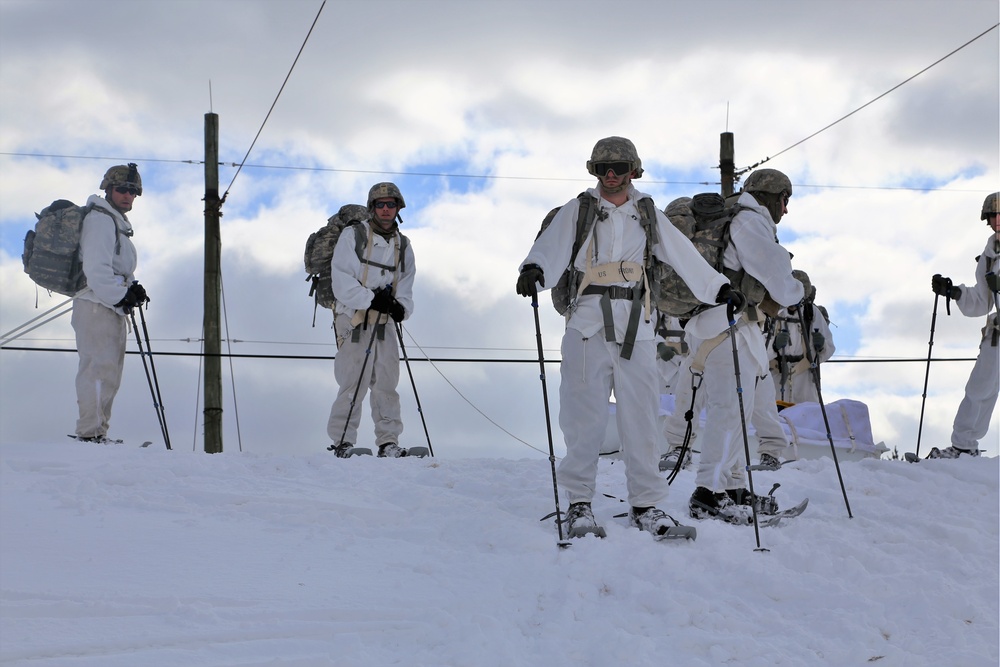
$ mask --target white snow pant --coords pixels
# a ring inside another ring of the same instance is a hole
[[[754,407],[750,419],[755,435],[750,438],[751,454],[756,450],[780,458],[782,454],[789,444],[778,416],[773,383],[769,377],[762,378],[751,376],[751,381],[756,380]],[[679,372],[679,377],[684,378],[678,381],[674,413],[666,418],[665,429],[668,450],[682,445],[687,426],[685,414],[691,408],[692,378],[697,384],[698,378],[693,378],[690,372],[691,354],[685,360]],[[695,405],[693,409],[692,432],[689,446],[693,448],[693,444],[697,437],[700,419],[699,415],[705,404],[706,386],[702,378],[702,384],[698,386]],[[735,375],[732,375],[727,384],[735,393]],[[744,465],[740,458],[734,466],[738,470]],[[731,344],[728,340],[723,343],[729,351],[731,359]],[[745,367],[741,361],[741,371]],[[742,478],[741,473],[735,476]]]
[[[779,459],[789,444],[778,416],[774,384],[769,376],[756,379],[756,392],[751,420],[756,436],[758,453],[766,453]],[[754,444],[751,439],[751,453]],[[741,360],[741,372],[744,367]]]
[[[388,443],[398,443],[403,429],[400,413],[400,400],[396,389],[399,378],[399,358],[397,337],[394,326],[392,321],[382,326],[382,337],[377,332],[372,343],[372,337],[377,328],[374,324],[365,329],[361,324],[358,339],[355,343],[350,333],[338,350],[334,363],[335,378],[339,386],[338,394],[331,408],[326,431],[334,444],[346,443],[357,444],[357,433],[361,416],[361,405],[367,392],[371,390],[370,405],[374,426],[376,447]],[[336,320],[338,332],[350,330],[350,318],[339,314]],[[365,354],[371,341],[370,355]]]
[[[790,396],[785,399],[790,402],[796,403],[811,402],[819,403],[819,394],[816,385],[812,370],[807,370],[793,374],[789,383],[791,389]]]
[[[744,442],[731,339],[727,334],[727,338],[709,354],[705,363],[703,390],[705,394],[706,426],[700,438],[701,452],[695,480],[696,486],[703,487],[715,492],[722,492],[731,489],[744,488],[741,468],[745,460]],[[742,336],[737,336],[737,347],[740,370],[740,384],[743,389],[743,412],[749,418],[754,413],[756,392],[754,386],[758,370],[757,365]],[[697,350],[693,349],[691,353],[696,354]]]
[[[601,336],[584,339],[579,331],[567,328],[562,343],[559,422],[566,445],[566,454],[558,468],[558,482],[567,493],[569,502],[591,502],[596,491],[596,481],[600,448],[604,438],[609,414],[607,406],[613,389],[616,400],[616,418],[626,476],[627,500],[634,507],[654,506],[666,497],[668,489],[665,479],[659,477],[658,423],[660,375],[655,362],[655,340],[636,340],[630,361],[621,358],[619,344],[605,341]]]
[[[105,437],[108,431],[113,402],[120,386],[123,371],[127,334],[125,317],[99,303],[83,299],[74,299],[71,318],[79,356],[79,365],[75,383],[79,414],[75,430],[77,436],[83,438]]]
[[[951,441],[952,445],[960,449],[971,450],[978,448],[978,442],[988,431],[990,422],[1000,389],[1000,346],[995,347],[991,345],[991,334],[988,329],[980,346],[980,351],[965,388],[965,395],[961,402],[954,420]]]

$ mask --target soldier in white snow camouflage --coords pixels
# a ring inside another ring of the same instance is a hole
[[[651,251],[659,259],[673,266],[699,299],[711,304],[730,283],[704,260],[691,243],[631,183],[643,174],[642,163],[632,142],[619,136],[598,140],[585,167],[599,181],[584,195],[596,210],[594,222],[573,259],[582,198],[574,198],[561,207],[535,241],[522,263],[516,289],[521,296],[536,298],[538,287],[553,287],[569,265],[586,277],[570,297],[562,346],[559,423],[565,439],[566,454],[559,466],[558,481],[571,502],[566,517],[569,537],[604,533],[592,513],[591,502],[596,492],[598,461],[609,415],[608,402],[613,388],[616,399],[616,416],[627,480],[630,524],[661,538],[691,535],[691,527],[679,527],[657,506],[667,495],[666,481],[659,476],[658,423],[660,376],[656,360],[655,318],[641,316],[647,290],[644,269],[647,235],[641,222],[653,208],[658,239]]]
[[[965,387],[965,394],[954,419],[950,446],[943,449],[933,448],[928,456],[932,458],[953,458],[979,455],[978,442],[987,433],[1000,388],[1000,305],[998,301],[998,271],[1000,267],[1000,191],[986,196],[981,211],[981,220],[985,220],[992,232],[981,255],[977,259],[976,282],[973,286],[953,285],[950,279],[937,274],[932,279],[932,290],[937,294],[954,300],[963,314],[970,317],[987,315],[976,362]]]
[[[72,319],[79,356],[76,390],[79,412],[75,433],[79,440],[106,442],[113,402],[120,385],[124,363],[126,340],[126,316],[133,308],[149,301],[144,289],[135,279],[134,273],[137,263],[136,249],[132,241],[133,229],[127,213],[131,211],[135,197],[142,195],[142,182],[135,163],[110,167],[99,184],[105,196],[91,195],[87,203],[95,208],[84,218],[80,241],[82,265],[87,287],[74,297]]]

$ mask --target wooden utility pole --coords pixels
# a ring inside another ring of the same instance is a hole
[[[204,316],[203,327],[205,358],[204,397],[204,452],[209,453],[219,453],[223,452],[222,435],[221,329],[220,325],[221,253],[221,237],[220,233],[221,201],[219,195],[218,168],[218,114],[206,113],[205,118],[205,260],[204,287]]]
[[[722,194],[723,197],[728,197],[734,193],[735,181],[734,140],[734,135],[730,132],[725,132],[720,134],[720,163]]]

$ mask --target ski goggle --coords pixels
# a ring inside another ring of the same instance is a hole
[[[633,170],[631,162],[601,162],[594,165],[595,171],[598,176],[605,176],[609,170],[619,177],[627,175]]]
[[[375,202],[374,205],[375,209],[391,208],[395,209],[399,205],[394,201],[390,202]]]
[[[130,187],[116,186],[114,189],[117,193],[122,194],[128,194],[134,196],[138,195],[138,189],[134,187],[128,186]]]

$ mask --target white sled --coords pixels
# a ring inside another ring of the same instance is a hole
[[[839,461],[851,461],[869,458],[879,458],[890,449],[881,441],[875,443],[867,405],[859,401],[848,399],[840,399],[824,405],[830,425],[830,431]],[[784,461],[799,459],[814,459],[831,456],[830,443],[827,435],[820,404],[812,402],[797,404],[779,411],[779,418],[790,444],[780,457]],[[616,406],[612,401],[609,405],[609,419],[601,452],[602,456],[618,457],[621,446],[615,418]],[[660,433],[664,433],[665,420],[675,409],[673,395],[663,394],[659,413]],[[702,410],[697,431],[704,431],[705,414]],[[665,439],[661,437],[660,449],[662,455],[668,449]],[[750,438],[751,453],[756,453],[756,437]],[[752,425],[748,423],[748,435],[754,436],[755,432]],[[696,439],[693,449],[698,450]]]

